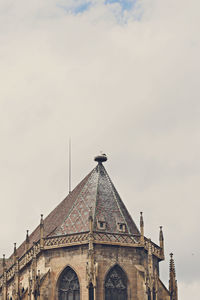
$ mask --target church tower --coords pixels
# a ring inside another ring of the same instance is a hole
[[[15,243],[13,255],[6,260],[4,256],[1,264],[0,289],[0,300],[113,300],[177,300],[177,285],[173,257],[170,261],[170,272],[169,291],[163,284],[159,275],[159,264],[164,258],[164,240],[162,228],[160,226],[159,245],[157,245],[145,236],[143,214],[140,214],[140,230],[138,229],[113,184],[103,164],[107,159],[106,154],[95,157],[97,165],[59,205],[45,218],[41,215],[40,224],[31,234],[27,231],[25,241],[17,248]]]

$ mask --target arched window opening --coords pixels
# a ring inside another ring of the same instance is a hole
[[[94,288],[92,283],[90,283],[89,288],[89,300],[94,300]]]
[[[80,287],[78,278],[75,272],[69,267],[67,267],[62,273],[59,279],[58,290],[58,299],[61,300],[80,300]]]
[[[126,300],[128,299],[127,294],[127,279],[126,275],[122,269],[117,265],[110,270],[106,277],[105,282],[105,300]]]

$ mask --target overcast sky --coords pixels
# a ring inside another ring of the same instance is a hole
[[[165,239],[166,261],[161,263],[161,277],[168,287],[168,274],[169,252],[174,252],[176,266],[180,300],[198,300],[200,281],[200,241],[199,237],[200,193],[200,54],[200,20],[199,16],[200,6],[199,0],[123,0],[29,0],[0,0],[0,134],[1,140],[0,171],[1,189],[0,187],[1,213],[0,255],[10,256],[15,241],[19,245],[25,237],[26,229],[32,231],[39,222],[41,212],[46,216],[68,193],[68,138],[72,137],[72,178],[73,188],[96,165],[92,158],[101,151],[105,152],[109,159],[105,166],[124,202],[136,223],[139,224],[139,212],[144,211],[145,235],[158,243],[159,226],[163,225]]]

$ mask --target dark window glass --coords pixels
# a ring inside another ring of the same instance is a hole
[[[58,290],[59,300],[80,300],[80,287],[78,278],[75,272],[69,267],[67,267],[63,272],[60,277],[59,281]]]
[[[126,300],[128,299],[127,294],[127,279],[126,275],[122,269],[117,265],[110,270],[106,277],[105,284],[105,300]]]
[[[93,285],[94,284],[90,283],[89,288],[89,300],[94,300],[94,290]]]
[[[148,290],[148,300],[151,300],[151,291],[149,287]]]
[[[154,287],[153,290],[153,300],[156,300],[156,292]]]

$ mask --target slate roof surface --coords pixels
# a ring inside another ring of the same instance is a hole
[[[44,219],[44,236],[56,236],[68,234],[79,233],[89,231],[89,213],[92,212],[94,222],[93,223],[94,231],[102,231],[97,224],[99,220],[105,222],[106,226],[105,231],[111,233],[119,233],[118,223],[125,224],[126,229],[124,233],[135,234],[140,234],[138,229],[127,210],[115,188],[102,163],[100,161],[95,168],[88,174],[66,198]],[[40,237],[40,225],[31,234],[29,237],[29,247],[33,246],[33,243],[38,241]],[[25,241],[17,248],[17,256],[20,257],[25,253]],[[7,262],[7,269],[12,263],[12,255]]]
[[[90,172],[76,187],[48,216],[44,219],[44,236],[46,237],[48,236],[60,225],[73,204],[74,200],[80,192],[82,188],[87,181],[87,180],[90,175]],[[31,248],[34,242],[37,242],[40,238],[40,226],[38,225],[34,231],[30,234],[29,239],[29,248]],[[25,240],[17,249],[17,256],[20,257],[25,253]],[[8,268],[12,265],[13,259],[13,255],[11,255],[8,259],[6,263],[7,268]],[[0,264],[0,274],[2,273],[2,269]]]
[[[122,201],[113,184],[102,163],[98,163],[98,164],[93,170],[87,178],[80,192],[74,201],[72,206],[61,225],[56,228],[52,235],[60,235],[84,232],[89,230],[89,214],[91,209],[93,217],[93,229],[96,231],[105,231],[111,233],[119,233],[118,223],[121,224],[125,224],[125,232],[131,234],[140,234],[135,224]],[[105,229],[100,229],[97,222],[105,222]]]

